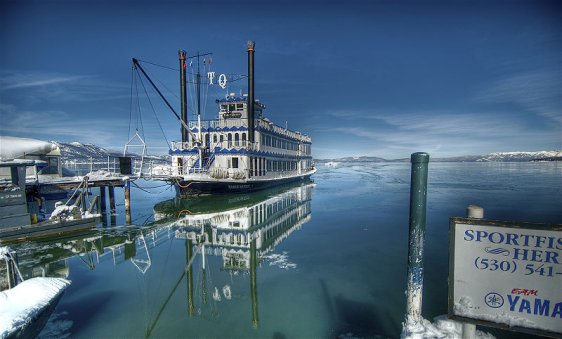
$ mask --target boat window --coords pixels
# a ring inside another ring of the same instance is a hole
[[[216,133],[213,137],[213,143],[217,143],[217,136]]]
[[[246,133],[242,133],[242,141],[246,141]]]
[[[240,111],[243,110],[244,105],[242,104],[236,104],[237,111],[238,110]]]
[[[235,104],[229,104],[228,107],[228,111],[230,112],[235,110]]]
[[[226,111],[227,109],[227,105],[223,104],[220,105],[220,110],[222,111]]]
[[[238,168],[238,157],[233,157],[232,160],[232,168]]]

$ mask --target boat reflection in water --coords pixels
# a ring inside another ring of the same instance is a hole
[[[207,256],[215,256],[222,257],[222,270],[238,273],[249,273],[250,279],[252,322],[254,327],[259,327],[257,272],[257,267],[262,259],[293,232],[311,219],[311,209],[310,205],[314,184],[309,182],[298,186],[285,186],[270,190],[245,195],[213,196],[195,199],[174,199],[158,204],[155,208],[155,219],[159,222],[175,217],[178,219],[170,224],[174,227],[176,239],[186,239],[186,248],[188,303],[188,314],[193,315],[208,302],[209,294],[216,300],[222,297],[217,287],[210,291],[206,283],[206,266]],[[201,257],[201,282],[202,306],[195,306],[193,272],[193,259],[198,252]],[[228,287],[222,291],[225,298],[230,299],[231,292]]]
[[[225,334],[218,317],[227,313],[230,321],[248,319],[240,309],[251,308],[251,322],[254,327],[259,326],[258,301],[258,268],[261,262],[275,262],[278,267],[290,268],[293,264],[281,261],[285,255],[272,253],[276,246],[311,219],[311,200],[314,184],[309,181],[298,185],[280,186],[267,190],[240,195],[225,195],[194,198],[175,198],[154,205],[154,222],[146,225],[94,229],[84,234],[46,241],[32,241],[15,245],[13,249],[17,254],[19,267],[24,279],[41,276],[68,278],[74,282],[57,306],[58,315],[53,317],[47,325],[45,331],[57,327],[56,321],[72,324],[63,329],[66,333],[55,333],[60,335],[107,336],[106,329],[90,317],[84,317],[74,307],[76,300],[87,300],[79,303],[94,303],[98,300],[105,300],[102,314],[111,316],[112,321],[122,325],[109,330],[116,336],[160,336],[195,335],[207,330]],[[144,328],[129,328],[124,325],[145,315]],[[126,304],[144,299],[144,308],[126,309]],[[180,313],[185,313],[190,322],[176,322]],[[185,294],[176,292],[184,286],[187,297],[187,313],[185,307]],[[111,298],[102,299],[108,288],[112,291]],[[217,328],[203,328],[210,320]],[[93,331],[84,332],[86,322]],[[137,283],[141,289],[130,289]],[[251,301],[251,305],[245,306],[245,300]],[[249,294],[244,292],[248,283]],[[80,329],[73,334],[73,328]]]

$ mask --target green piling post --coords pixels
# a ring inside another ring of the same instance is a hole
[[[428,172],[429,154],[421,152],[411,154],[411,179],[410,202],[409,231],[407,295],[407,315],[406,322],[417,322],[421,319],[422,303],[423,281],[423,255],[425,234],[426,220],[427,182]]]

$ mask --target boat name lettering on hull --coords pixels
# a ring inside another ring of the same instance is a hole
[[[238,185],[228,185],[228,188],[231,189],[244,189],[251,188],[251,185],[247,184],[242,184]]]

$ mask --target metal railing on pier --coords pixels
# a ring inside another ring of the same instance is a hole
[[[113,175],[117,175],[121,173],[119,157],[114,157],[108,156],[105,161],[98,159],[90,158],[89,160],[75,161],[71,160],[63,161],[62,164],[63,168],[70,170],[73,174],[82,176],[94,172],[104,172]],[[131,159],[131,168],[132,176],[139,177],[168,176],[172,174],[171,166],[167,162],[150,160],[150,161],[143,160],[139,157],[135,157]]]

